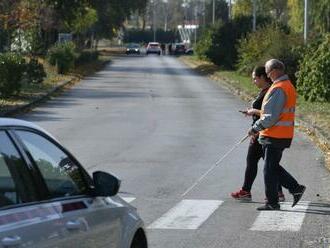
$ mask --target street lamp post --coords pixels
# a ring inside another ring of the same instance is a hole
[[[231,20],[231,16],[232,6],[231,0],[229,0],[228,13],[229,20]]]
[[[256,0],[253,0],[253,31],[256,31]]]
[[[164,30],[166,33],[167,29],[168,15],[168,8],[167,3],[168,5],[168,0],[163,0],[163,2],[165,6],[165,17]]]
[[[215,0],[213,0],[212,9],[212,24],[216,23],[215,22]]]
[[[155,16],[155,0],[152,0],[150,1],[152,5],[152,11],[153,15],[152,20],[153,25],[152,23],[153,29],[153,40],[155,43],[156,39],[156,27],[155,23],[156,25]]]

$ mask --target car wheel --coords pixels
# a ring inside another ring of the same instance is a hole
[[[148,246],[146,236],[143,230],[141,229],[139,229],[135,234],[131,245],[130,248],[148,248]]]

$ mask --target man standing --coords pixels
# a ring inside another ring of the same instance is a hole
[[[285,67],[283,63],[276,59],[270,59],[265,65],[267,76],[274,82],[267,92],[263,100],[260,119],[255,123],[248,134],[252,136],[259,133],[259,143],[263,146],[264,154],[264,172],[265,192],[267,199],[266,205],[257,208],[257,210],[280,210],[278,195],[278,184],[280,184],[289,190],[293,197],[293,202],[292,207],[296,205],[301,198],[306,188],[304,185],[300,185],[280,164],[281,157],[284,149],[290,147],[294,132],[294,123],[296,100],[296,92],[294,87],[285,72]]]

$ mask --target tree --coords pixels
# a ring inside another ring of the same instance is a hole
[[[288,24],[292,30],[299,33],[303,32],[303,27],[304,21],[303,23],[304,15],[304,10],[303,1],[299,0],[288,0],[288,19],[289,17]]]
[[[330,5],[329,0],[319,0],[317,1],[309,1],[310,3],[310,7],[311,11],[309,17],[310,15],[311,21],[311,25],[314,32],[319,32],[323,33],[330,32]]]
[[[241,16],[251,16],[252,12],[252,1],[250,0],[236,0],[232,7],[232,14],[234,18]]]
[[[289,0],[256,0],[257,14],[257,15],[262,16],[271,16],[275,20],[278,22],[284,22],[286,25],[287,19],[287,1]],[[252,0],[237,0],[233,5],[233,15],[234,17],[241,16],[247,16],[252,15]]]
[[[59,31],[64,32],[71,32],[72,27],[74,26],[77,21],[76,20],[78,17],[87,14],[87,12],[89,5],[87,0],[78,0],[80,1],[74,0],[70,1],[64,0],[46,0],[46,2],[47,6],[52,8],[55,11],[57,20],[60,24]]]
[[[216,0],[215,3],[215,19],[216,21],[220,20],[227,23],[229,15],[228,5],[226,1],[224,0]],[[206,14],[205,12],[206,19],[206,23],[212,23],[212,22],[213,2],[211,1],[206,4]]]
[[[116,34],[118,30],[122,25],[126,18],[128,18],[136,9],[142,13],[144,8],[146,7],[146,0],[115,0],[111,1],[105,0],[95,0],[91,2],[92,7],[97,11],[98,17],[98,21],[94,24],[94,29],[97,39],[104,38],[112,38]]]

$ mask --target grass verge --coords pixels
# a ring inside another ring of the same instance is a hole
[[[305,101],[302,97],[298,97],[297,110],[296,116],[299,124],[298,129],[306,133],[313,142],[324,152],[325,160],[325,165],[330,171],[330,102],[323,103],[315,102],[313,103]],[[253,85],[250,77],[241,75],[234,71],[226,71],[215,65],[210,62],[200,60],[194,56],[185,57],[179,58],[187,65],[200,73],[213,79],[229,89],[235,94],[246,100],[250,100],[257,95],[258,89]]]

